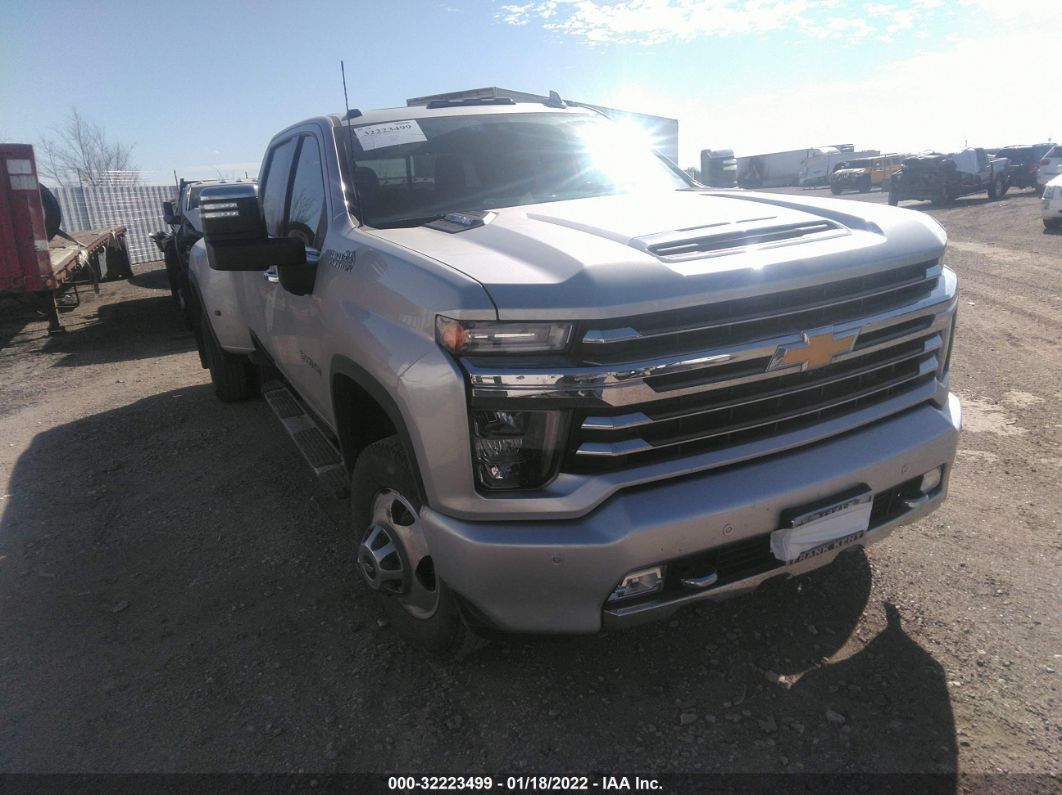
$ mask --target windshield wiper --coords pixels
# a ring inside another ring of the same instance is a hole
[[[392,219],[372,224],[375,228],[385,229],[422,226],[445,217],[445,214],[436,214],[420,217],[415,217]]]
[[[484,210],[464,210],[462,211],[452,211],[432,215],[389,220],[374,224],[378,228],[409,228],[419,226],[423,226],[445,232],[454,233],[484,226],[494,219],[495,213]]]

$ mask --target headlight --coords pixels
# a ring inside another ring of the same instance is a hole
[[[559,351],[567,347],[572,331],[573,323],[555,323],[457,320],[438,315],[436,319],[436,339],[439,345],[455,354],[503,353],[514,354]]]
[[[1047,186],[1044,191],[1043,196],[1044,199],[1053,199],[1055,192],[1055,186]]]
[[[553,476],[558,462],[561,442],[564,436],[567,414],[557,411],[511,411],[474,409],[471,413],[473,456],[473,463],[477,481],[482,488],[490,490],[530,488],[541,486]]]

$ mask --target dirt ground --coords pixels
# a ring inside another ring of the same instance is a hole
[[[157,264],[141,266],[131,283],[109,285],[63,319],[70,333],[48,338],[44,321],[8,301],[0,311],[0,772],[359,772],[479,775],[707,772],[944,772],[945,788],[972,787],[978,773],[1008,773],[991,779],[993,791],[1055,790],[1062,739],[1062,568],[1062,236],[1043,233],[1035,195],[1023,190],[995,203],[969,197],[944,210],[908,203],[940,220],[951,238],[947,260],[960,276],[961,308],[951,383],[963,400],[965,426],[948,502],[937,513],[804,579],[769,584],[752,596],[687,610],[668,623],[596,637],[497,641],[463,663],[443,666],[409,650],[379,618],[354,580],[345,504],[328,499],[263,401],[226,405],[216,401]],[[854,199],[883,201],[878,191]]]

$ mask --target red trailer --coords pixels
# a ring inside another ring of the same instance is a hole
[[[40,185],[32,146],[24,144],[0,144],[0,294],[15,294],[35,303],[48,314],[50,334],[63,331],[58,314],[59,308],[75,307],[79,301],[78,285],[90,285],[98,291],[98,282],[132,276],[125,238],[126,227],[120,225],[100,230],[90,230],[68,234],[61,230],[61,214],[58,203],[45,186]]]

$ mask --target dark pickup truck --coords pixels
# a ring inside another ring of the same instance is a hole
[[[990,200],[1001,198],[1009,187],[1007,171],[1007,160],[1003,158],[989,158],[984,149],[977,148],[949,154],[929,153],[909,157],[904,160],[899,171],[893,175],[889,187],[889,204],[895,206],[902,200],[929,200],[936,204],[946,204],[960,196],[981,192],[986,192]]]

